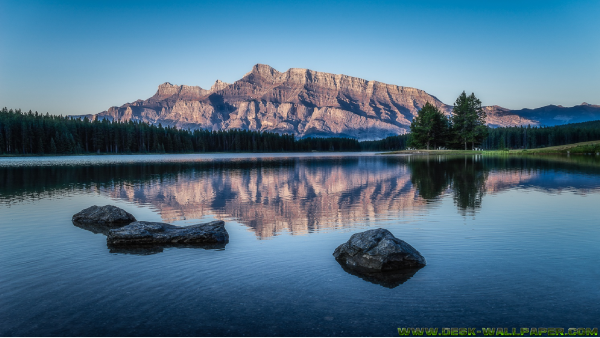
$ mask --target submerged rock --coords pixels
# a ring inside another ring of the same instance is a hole
[[[165,248],[179,248],[177,249],[186,248],[210,250],[224,250],[227,243],[206,243],[184,244],[176,244],[154,244],[132,245],[108,245],[109,252],[113,254],[145,255],[149,255],[161,253],[163,252]]]
[[[388,271],[365,271],[352,269],[342,263],[341,266],[345,272],[358,277],[368,282],[392,289],[404,283],[414,276],[421,268],[407,268],[398,270]]]
[[[73,215],[72,222],[78,224],[92,224],[115,225],[125,225],[136,221],[134,216],[122,209],[112,205],[100,206],[94,205],[79,212]]]
[[[108,235],[108,232],[112,229],[124,226],[126,224],[120,223],[115,224],[113,223],[102,223],[104,224],[96,223],[80,223],[76,221],[73,221],[73,225],[80,228],[91,232],[95,234],[99,234]]]
[[[215,221],[207,223],[185,226],[176,226],[164,223],[154,222],[136,221],[126,226],[116,229],[110,230],[107,235],[107,244],[112,246],[127,245],[172,244],[188,244],[211,243],[228,243],[229,237],[222,221]]]
[[[388,230],[380,228],[359,233],[352,235],[349,241],[337,247],[333,254],[337,261],[342,264],[351,269],[366,272],[374,272],[391,271],[408,268],[419,268],[426,265],[426,260],[417,250],[407,243],[395,237]]]

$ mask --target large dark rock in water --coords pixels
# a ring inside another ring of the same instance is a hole
[[[351,269],[366,272],[380,272],[391,271],[408,268],[419,268],[426,265],[426,260],[417,250],[407,243],[393,236],[393,234],[385,229],[374,229],[352,235],[349,241],[337,247],[333,254],[337,261]]]
[[[94,205],[81,211],[73,216],[72,221],[77,224],[116,225],[122,226],[136,221],[134,216],[122,209],[115,206],[109,205],[99,207]]]
[[[224,221],[215,221],[207,223],[188,226],[176,226],[164,223],[154,222],[137,221],[123,227],[109,231],[107,237],[107,244],[111,246],[129,245],[176,244],[224,243],[228,243],[229,237],[224,225]]]

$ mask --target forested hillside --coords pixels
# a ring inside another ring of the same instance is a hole
[[[357,140],[346,138],[312,138],[297,140],[293,135],[239,130],[216,131],[198,130],[189,130],[158,126],[137,122],[113,122],[106,120],[91,121],[60,116],[46,115],[31,112],[25,113],[4,108],[0,112],[0,154],[26,154],[24,155],[107,153],[115,154],[130,153],[180,153],[203,152],[269,152],[292,151],[360,151],[360,145]]]
[[[411,134],[402,134],[404,135],[390,136],[382,140],[366,141],[360,141],[360,147],[362,151],[389,151],[402,150],[407,148],[409,138]]]
[[[412,134],[391,136],[381,140],[360,142],[350,138],[312,138],[296,139],[293,135],[241,130],[214,131],[178,129],[174,127],[163,127],[140,122],[116,122],[105,120],[76,119],[67,117],[4,109],[0,110],[0,154],[15,155],[72,154],[106,153],[113,154],[146,153],[238,152],[283,152],[306,151],[389,151],[406,149]],[[490,128],[488,137],[483,139],[482,149],[524,149],[554,146],[587,141],[600,140],[600,120],[581,123],[550,127],[512,127]]]
[[[489,130],[488,136],[484,141],[482,145],[483,149],[503,149],[507,148],[514,149],[526,149],[555,146],[588,141],[600,140],[600,121],[594,121],[578,123],[549,127],[502,127]]]

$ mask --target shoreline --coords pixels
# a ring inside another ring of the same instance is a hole
[[[207,155],[238,154],[242,155],[254,154],[258,155],[271,154],[324,154],[363,153],[372,153],[378,155],[484,155],[548,155],[600,155],[600,140],[596,140],[557,146],[529,149],[493,150],[428,150],[424,149],[412,150],[382,151],[296,151],[264,152],[195,152],[169,153],[98,153],[76,154],[0,154],[0,159],[5,158],[44,158],[67,157],[96,156],[100,157],[109,156],[178,155]]]
[[[414,150],[405,150],[380,153],[378,154],[386,155],[397,154],[420,155],[503,155],[518,155],[516,156],[526,155],[600,155],[600,140],[593,141],[589,141],[549,147],[526,149],[496,150],[428,150],[424,149]]]
[[[134,156],[177,155],[208,155],[231,154],[255,154],[259,155],[270,154],[328,154],[351,153],[377,153],[377,151],[296,151],[291,151],[289,152],[281,151],[279,152],[193,152],[171,153],[98,153],[76,154],[4,154],[0,154],[0,159],[5,158],[24,158],[28,157],[37,158],[71,157],[86,156],[96,156],[100,157],[107,156]]]

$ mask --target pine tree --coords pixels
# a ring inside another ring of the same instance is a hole
[[[51,154],[55,154],[57,153],[57,149],[54,139],[55,138],[51,138],[50,145],[50,152]]]
[[[435,147],[443,145],[447,136],[449,123],[447,118],[441,111],[427,101],[424,107],[420,110],[418,114],[411,123],[411,133],[410,146],[418,148],[426,147],[428,151],[431,144]]]
[[[2,132],[0,128],[0,154],[2,154],[5,152],[4,135],[3,137]]]
[[[42,155],[44,154],[44,147],[43,142],[41,137],[37,139],[37,154]]]
[[[474,92],[468,97],[464,91],[457,99],[453,108],[452,119],[453,132],[459,142],[464,144],[464,149],[467,150],[467,143],[471,142],[473,149],[476,144],[480,144],[487,135],[488,131],[488,127],[485,124],[486,114],[481,105],[481,101],[475,97]]]

